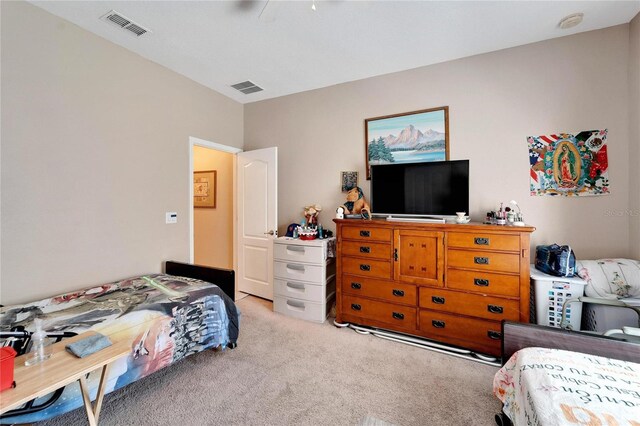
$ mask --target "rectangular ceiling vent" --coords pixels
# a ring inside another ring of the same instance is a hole
[[[245,94],[248,94],[258,92],[263,90],[263,89],[252,82],[250,81],[245,81],[243,82],[231,85],[233,88]]]
[[[99,18],[109,23],[116,25],[121,28],[138,37],[150,32],[152,31],[148,29],[126,17],[115,10],[111,10],[111,11]]]

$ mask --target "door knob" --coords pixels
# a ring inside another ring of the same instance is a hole
[[[263,233],[266,235],[274,235],[275,233],[275,231],[271,230],[270,231]]]

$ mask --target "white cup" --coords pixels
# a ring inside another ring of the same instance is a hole
[[[461,219],[465,219],[466,213],[467,212],[456,212],[457,217]]]

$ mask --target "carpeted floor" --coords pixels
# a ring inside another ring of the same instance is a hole
[[[254,297],[247,297],[237,303],[242,311],[240,340],[237,349],[220,352],[207,351],[193,356],[106,396],[100,420],[101,425],[333,425],[356,425],[368,419],[399,425],[493,425],[493,414],[500,410],[500,404],[491,392],[493,376],[497,368],[369,336],[360,335],[351,330],[334,328],[330,320],[321,325],[297,320],[272,312],[271,303]],[[83,409],[42,424],[49,426],[87,424]]]

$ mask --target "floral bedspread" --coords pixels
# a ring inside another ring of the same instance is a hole
[[[523,425],[594,425],[640,426],[640,364],[562,350],[537,348],[526,348],[515,353],[494,377],[493,392],[504,404],[503,410],[516,426]]]
[[[45,331],[66,331],[78,333],[91,330],[107,335],[110,339],[130,342],[131,354],[113,363],[109,369],[106,393],[120,388],[194,353],[217,347],[225,348],[228,344],[237,342],[239,330],[239,311],[232,300],[216,285],[195,279],[159,274],[141,276],[58,296],[23,305],[3,307],[0,311],[0,331],[8,331],[17,326],[23,326],[31,332],[34,328],[33,318],[42,318]],[[30,423],[50,418],[82,406],[82,398],[78,383],[67,386],[58,401],[50,407],[35,413],[3,418],[0,423]],[[95,371],[89,377],[88,382],[91,394],[95,397],[100,375]]]

